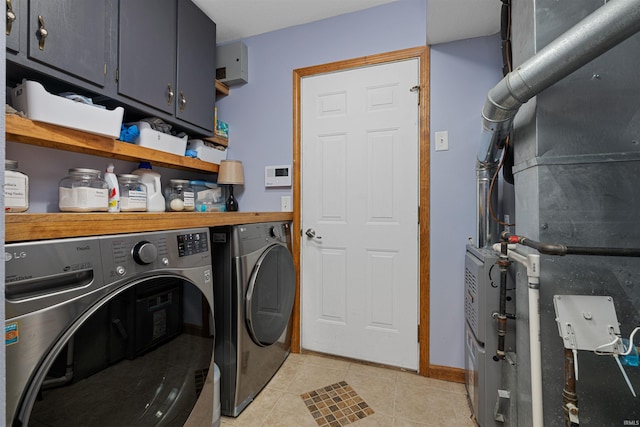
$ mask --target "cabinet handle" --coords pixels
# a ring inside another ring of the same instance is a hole
[[[45,42],[46,37],[48,36],[48,32],[45,26],[44,20],[42,16],[40,14],[38,17],[38,22],[39,20],[40,27],[37,32],[39,36],[39,48],[40,50],[44,50]]]
[[[180,91],[180,112],[184,112],[185,106],[187,102],[187,101],[183,93],[183,91]]]
[[[13,12],[11,0],[6,0],[7,6],[6,27],[6,35],[10,35],[12,27],[12,23],[15,21],[16,17],[15,13]]]
[[[174,96],[174,92],[170,83],[168,83],[168,105],[171,105],[173,101]]]

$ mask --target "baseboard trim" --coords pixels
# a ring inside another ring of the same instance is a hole
[[[459,383],[465,383],[465,369],[436,365],[430,365],[428,377],[436,379]],[[312,355],[350,362],[354,362],[371,366],[380,367],[400,371],[418,373],[415,371],[409,370],[393,366],[360,360],[356,359],[303,349],[300,351],[291,351],[294,353]]]
[[[443,380],[460,383],[465,383],[465,369],[436,365],[429,365],[429,377],[436,379]]]

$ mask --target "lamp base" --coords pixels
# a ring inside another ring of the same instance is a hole
[[[234,212],[238,211],[238,203],[233,194],[233,185],[230,185],[229,188],[230,192],[225,204],[226,206],[226,211],[230,212]]]

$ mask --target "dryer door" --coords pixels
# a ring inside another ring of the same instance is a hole
[[[295,271],[292,256],[285,246],[277,244],[272,244],[262,253],[255,266],[250,277],[246,298],[246,308],[245,312],[247,327],[252,338],[259,346],[270,346],[283,337],[288,325],[294,303],[296,287],[295,278]]]

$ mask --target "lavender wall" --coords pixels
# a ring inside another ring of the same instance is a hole
[[[431,207],[431,293],[430,334],[431,364],[460,367],[464,367],[464,266],[465,246],[469,237],[475,237],[476,182],[475,165],[481,126],[481,111],[488,91],[502,78],[501,67],[500,36],[496,35],[442,44],[431,47]],[[435,152],[433,135],[436,131],[449,131],[449,150]]]
[[[242,160],[245,167],[245,186],[237,190],[241,210],[276,211],[280,209],[280,195],[291,195],[291,189],[264,189],[264,166],[269,165],[291,164],[292,158],[292,73],[294,69],[363,56],[424,45],[426,38],[426,0],[402,0],[363,11],[253,37],[243,40],[249,51],[249,83],[231,88],[230,95],[218,103],[219,117],[230,124],[230,141],[229,158]],[[464,368],[464,320],[463,297],[465,245],[468,237],[475,235],[475,158],[480,128],[480,113],[487,91],[499,81],[501,65],[499,36],[492,36],[431,46],[431,132],[449,130],[450,150],[442,152],[431,151],[431,327],[430,360],[432,364]]]

